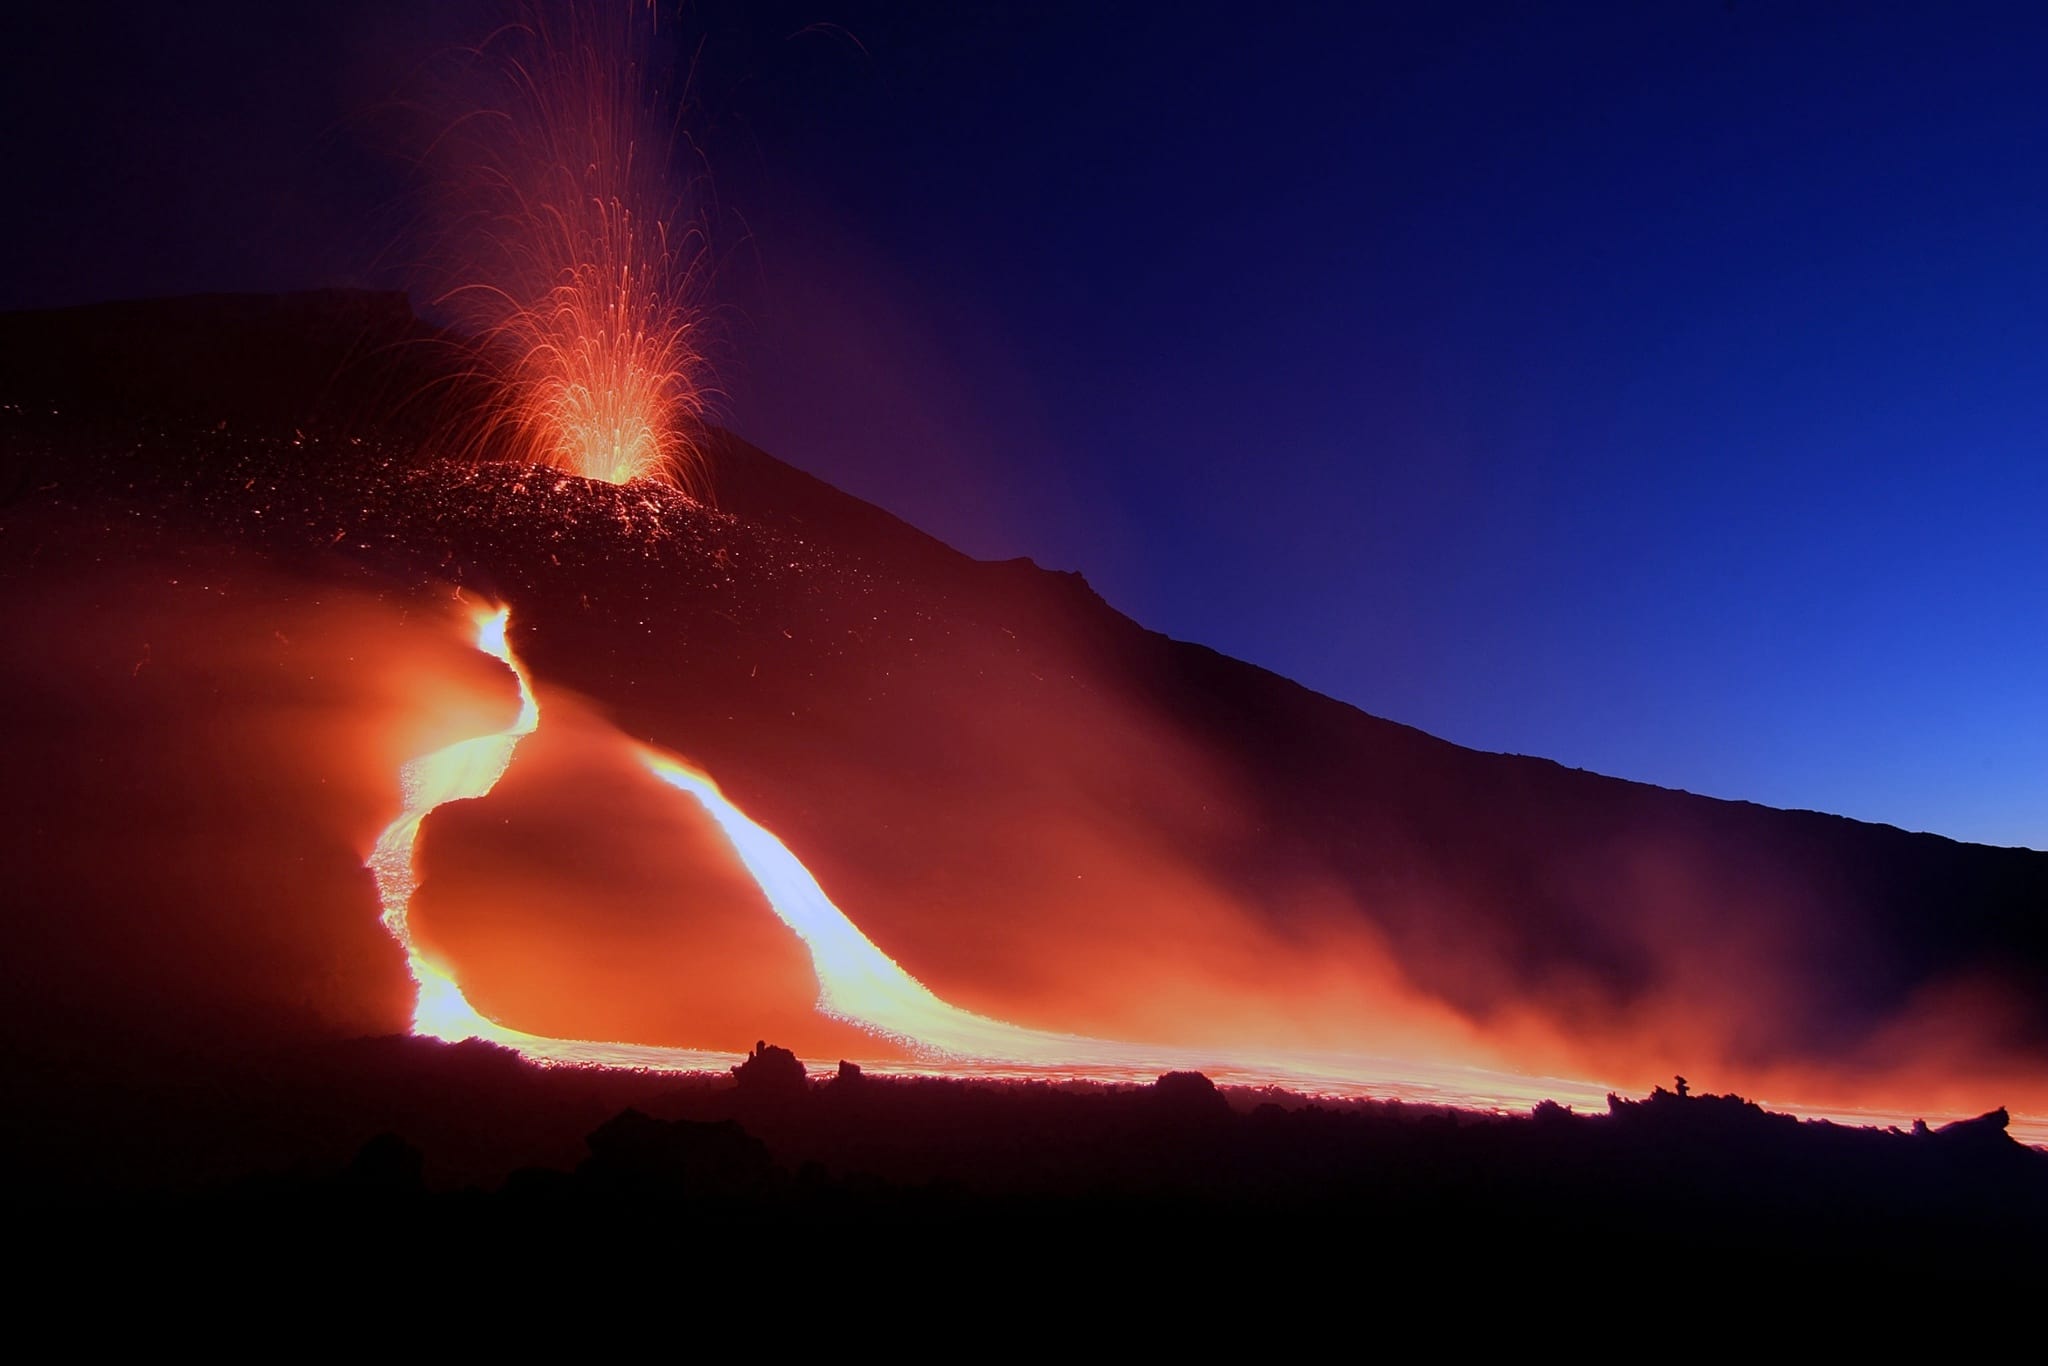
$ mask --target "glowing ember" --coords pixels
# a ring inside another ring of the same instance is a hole
[[[477,204],[463,219],[461,258],[469,280],[442,298],[479,337],[479,367],[499,392],[477,436],[477,447],[616,484],[652,477],[697,490],[701,464],[691,433],[709,398],[700,292],[704,234],[671,185],[662,96],[646,63],[654,11],[619,2],[529,7],[523,22],[500,33],[487,53],[507,93],[503,105],[463,121],[447,154],[457,158],[463,195]]]

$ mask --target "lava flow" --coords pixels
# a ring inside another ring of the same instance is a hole
[[[661,781],[699,802],[719,827],[777,916],[805,942],[820,983],[819,1011],[932,1054],[976,1058],[1018,1058],[1042,1051],[1048,1043],[1084,1045],[1093,1041],[1015,1028],[946,1004],[881,951],[835,906],[800,861],[778,839],[730,803],[709,778],[668,755],[642,746],[638,756]],[[476,647],[507,665],[516,680],[520,706],[514,720],[500,731],[459,741],[409,763],[401,774],[403,810],[380,835],[368,860],[382,904],[384,925],[404,949],[418,992],[412,1027],[420,1035],[448,1040],[484,1038],[548,1060],[602,1063],[701,1065],[715,1055],[618,1043],[553,1039],[512,1030],[482,1016],[468,1002],[451,974],[429,961],[416,944],[409,917],[415,891],[414,850],[424,818],[444,803],[487,796],[507,770],[520,741],[538,729],[540,712],[531,681],[508,643],[509,609],[500,609],[477,619]]]
[[[896,962],[857,927],[785,844],[728,800],[711,778],[662,751],[636,744],[635,757],[662,783],[702,805],[773,912],[805,946],[819,987],[815,1010],[903,1048],[910,1061],[861,1061],[876,1072],[968,1075],[987,1078],[1082,1078],[1118,1082],[1146,1081],[1166,1070],[1201,1070],[1220,1083],[1283,1086],[1311,1093],[1388,1097],[1476,1109],[1523,1109],[1543,1099],[1599,1109],[1613,1087],[1581,1080],[1402,1057],[1284,1049],[1197,1049],[1167,1044],[1128,1042],[1018,1026],[950,1004]],[[408,763],[401,772],[402,810],[380,835],[367,861],[376,881],[384,926],[405,951],[417,992],[412,1032],[446,1041],[482,1038],[540,1062],[681,1071],[721,1070],[732,1055],[699,1049],[555,1037],[525,1032],[485,1016],[470,1004],[451,971],[429,959],[416,942],[409,918],[418,884],[413,859],[424,818],[446,803],[487,796],[507,771],[521,741],[539,729],[541,711],[532,681],[508,642],[509,608],[477,617],[475,645],[507,667],[516,685],[519,705],[513,720],[501,730],[459,741]],[[1774,1103],[1790,1113],[1865,1123],[1909,1123],[1915,1116],[1892,1110]]]
[[[382,923],[405,951],[408,969],[418,989],[411,1026],[416,1035],[450,1041],[476,1038],[502,1044],[536,1060],[600,1065],[689,1067],[716,1065],[718,1056],[679,1049],[653,1049],[622,1043],[557,1040],[512,1029],[484,1017],[471,1006],[451,974],[429,961],[416,944],[409,915],[417,885],[413,856],[422,823],[431,812],[449,802],[486,797],[508,769],[520,741],[539,727],[539,706],[527,675],[508,642],[509,607],[478,617],[476,648],[506,664],[516,681],[520,707],[513,721],[502,730],[458,741],[408,763],[400,774],[403,802],[400,814],[381,832],[368,859],[382,909]]]
[[[1199,1068],[1224,1081],[1288,1084],[1327,1091],[1371,1091],[1436,1102],[1486,1106],[1524,1106],[1546,1097],[1597,1104],[1605,1089],[1567,1080],[1351,1055],[1246,1056],[1114,1041],[1016,1026],[948,1004],[883,952],[835,905],[798,858],[778,839],[730,802],[711,779],[671,756],[643,745],[638,757],[664,783],[698,802],[719,828],[774,912],[806,945],[819,985],[818,1011],[904,1045],[916,1059],[911,1064],[876,1063],[880,1071],[963,1072],[992,1077],[1076,1076],[1137,1081],[1174,1068]],[[405,951],[418,992],[412,1031],[442,1040],[485,1039],[542,1062],[687,1070],[723,1067],[730,1057],[702,1050],[541,1036],[487,1018],[470,1005],[450,971],[428,960],[416,943],[409,918],[415,890],[414,851],[425,817],[448,802],[485,797],[509,768],[520,741],[537,730],[541,711],[530,678],[508,642],[509,608],[477,619],[475,646],[505,664],[516,682],[520,706],[512,722],[500,731],[459,741],[409,763],[402,772],[403,809],[380,835],[368,860],[382,905],[384,925]]]

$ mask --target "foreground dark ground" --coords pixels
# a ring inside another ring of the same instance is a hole
[[[117,1230],[124,1245],[152,1246],[152,1233],[208,1244],[216,1236],[282,1256],[334,1256],[362,1242],[445,1261],[448,1276],[482,1248],[574,1248],[581,1259],[625,1256],[648,1272],[722,1264],[742,1248],[816,1246],[961,1276],[961,1256],[1001,1266],[1055,1249],[1065,1265],[1228,1268],[1260,1281],[1372,1270],[1417,1278],[1481,1275],[1539,1282],[1594,1274],[1633,1282],[1681,1275],[1766,1283],[1780,1276],[2029,1281],[2048,1272],[2048,1155],[2010,1140],[2002,1112],[1932,1131],[1856,1129],[1771,1114],[1740,1098],[1664,1090],[1584,1116],[1546,1105],[1527,1116],[1488,1116],[1382,1102],[1318,1102],[1276,1091],[1218,1090],[1198,1074],[1171,1074],[1149,1087],[982,1083],[840,1074],[807,1079],[795,1057],[771,1045],[725,1078],[540,1070],[492,1046],[387,1038],[227,1068],[151,1069],[157,1080],[41,1128],[65,1134],[58,1151],[13,1154],[12,1210],[20,1225]]]

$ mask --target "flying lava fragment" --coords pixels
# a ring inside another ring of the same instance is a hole
[[[496,100],[466,113],[438,144],[460,226],[450,262],[459,282],[440,299],[473,333],[472,368],[496,393],[470,443],[477,449],[616,484],[653,478],[701,495],[700,459],[691,433],[711,402],[702,285],[707,263],[704,228],[675,179],[674,99],[658,82],[652,55],[652,6],[578,2],[560,6],[529,4],[477,54]]]

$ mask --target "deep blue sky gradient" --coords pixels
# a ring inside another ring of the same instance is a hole
[[[2048,9],[2033,5],[955,5],[706,0],[668,31],[694,59],[690,128],[713,175],[732,425],[747,437],[971,551],[1078,569],[1130,615],[1448,738],[1701,792],[1830,811],[1990,842],[2048,847],[2048,253]],[[5,112],[14,183],[47,211],[7,225],[0,305],[216,289],[403,282],[405,175],[379,139],[410,70],[484,11],[375,3],[300,13],[242,4],[52,12],[16,39]]]

